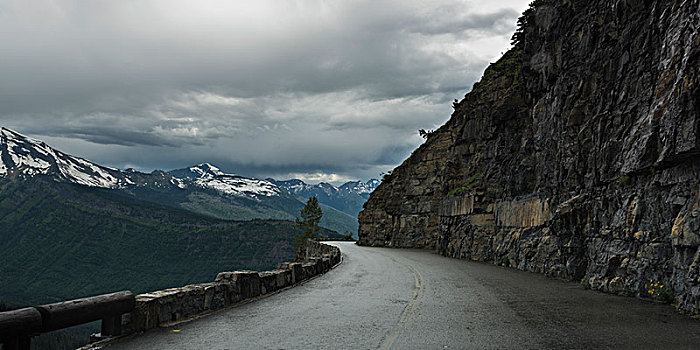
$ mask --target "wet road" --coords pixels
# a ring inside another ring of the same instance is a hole
[[[113,345],[107,349],[333,349],[574,349],[609,348],[668,349],[700,348],[700,322],[680,315],[671,306],[585,290],[578,284],[549,279],[541,275],[475,262],[445,258],[429,251],[360,247],[350,243],[333,243],[341,248],[345,261],[335,269],[302,285],[242,306],[231,308],[176,327],[153,330]]]

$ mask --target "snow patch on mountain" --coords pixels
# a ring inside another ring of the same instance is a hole
[[[280,181],[275,180],[271,178],[267,178],[266,181],[276,184],[277,186],[286,190],[290,193],[294,195],[305,192],[311,190],[313,186],[306,184],[303,180],[295,179]]]
[[[366,182],[358,181],[354,181],[348,182],[338,187],[331,184],[322,182],[316,185],[310,185],[301,180],[297,179],[279,181],[269,178],[267,180],[277,185],[281,188],[286,190],[292,194],[296,195],[302,193],[306,194],[314,190],[320,190],[327,195],[332,196],[337,194],[342,191],[359,194],[367,198],[371,192],[379,185],[380,180],[372,179]]]
[[[131,182],[128,178],[121,176],[121,172],[115,169],[103,167],[80,158],[71,156],[52,148],[43,142],[20,134],[5,128],[0,128],[0,176],[6,176],[11,172],[29,176],[54,174],[61,178],[70,182],[93,187],[114,188]]]
[[[328,183],[321,182],[316,186],[319,188],[328,195],[330,196],[335,194],[339,192],[339,189],[336,187]]]
[[[255,198],[258,196],[267,196],[265,197],[275,196],[280,194],[280,189],[274,184],[264,180],[253,179],[232,175],[221,175],[214,178],[205,178],[195,179],[194,183],[203,188],[209,188],[228,195],[241,196],[251,196]]]
[[[358,181],[348,182],[339,187],[324,182],[314,185],[306,184],[304,181],[297,179],[282,181],[277,181],[273,179],[267,179],[277,184],[280,188],[303,202],[310,197],[316,197],[320,203],[331,207],[348,215],[353,218],[356,218],[366,200],[369,198],[371,191],[375,189],[379,180],[371,180],[367,182]]]
[[[186,168],[182,169],[178,169],[169,171],[170,174],[175,177],[181,179],[189,179],[214,178],[218,176],[227,175],[233,176],[235,174],[226,174],[217,167],[209,163],[202,163]]]
[[[281,191],[277,185],[269,181],[243,177],[233,174],[227,174],[223,172],[217,167],[208,163],[202,163],[191,167],[173,170],[169,172],[180,188],[186,188],[189,184],[193,184],[201,188],[217,190],[217,192],[228,195],[248,197],[256,199],[260,196],[270,197],[280,195]]]
[[[340,190],[349,191],[347,192],[352,192],[365,196],[363,197],[368,197],[371,192],[380,184],[380,180],[376,179],[372,179],[366,182],[354,181],[348,182],[340,186]]]

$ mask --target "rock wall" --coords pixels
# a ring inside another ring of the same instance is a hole
[[[639,0],[537,0],[521,19],[517,45],[486,70],[481,81],[457,104],[450,120],[433,134],[373,192],[360,215],[359,241],[360,245],[431,248],[449,256],[490,262],[577,281],[605,292],[673,300],[679,309],[700,314],[700,156],[698,120],[700,113],[700,0],[643,1]]]
[[[337,255],[340,256],[340,251],[337,247],[311,240],[307,240],[301,244],[297,251],[295,259],[297,261],[310,261],[316,258],[321,257],[325,255],[333,256]]]
[[[142,331],[179,322],[226,307],[291,286],[328,271],[340,262],[341,254],[338,248],[314,241],[310,241],[301,246],[299,253],[303,258],[297,262],[282,262],[276,270],[260,272],[250,271],[223,272],[218,274],[214,282],[190,285],[177,288],[173,288],[137,295],[135,309],[124,317],[126,328],[130,331]]]

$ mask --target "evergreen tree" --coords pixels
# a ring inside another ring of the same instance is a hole
[[[305,206],[300,212],[301,219],[296,218],[296,224],[304,230],[297,238],[295,245],[298,247],[304,242],[309,239],[318,238],[317,234],[320,228],[319,224],[323,214],[316,197],[310,197]]]

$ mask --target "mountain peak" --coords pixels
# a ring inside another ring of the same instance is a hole
[[[122,181],[118,178],[119,172],[114,169],[103,167],[78,157],[74,157],[54,149],[42,141],[25,136],[15,131],[2,127],[0,131],[0,176],[6,176],[11,173],[28,176],[41,175],[51,175],[59,179],[83,185],[95,187],[113,188],[118,186]]]
[[[368,198],[370,193],[379,185],[381,181],[377,179],[371,179],[367,182],[357,181],[351,181],[344,184],[340,186],[340,190],[357,193],[366,198]]]
[[[4,127],[0,127],[0,135],[4,139],[0,142],[5,143],[9,140],[21,140],[25,142],[46,146],[46,144],[42,141],[28,137],[17,132],[13,130]]]
[[[228,175],[223,173],[219,168],[209,163],[204,162],[187,168],[172,170],[168,172],[174,177],[181,179],[189,179],[212,178],[216,178],[217,176]]]
[[[192,171],[198,172],[204,174],[209,174],[217,176],[220,175],[224,175],[224,173],[217,167],[209,163],[204,162],[206,163],[201,163],[189,168]]]

